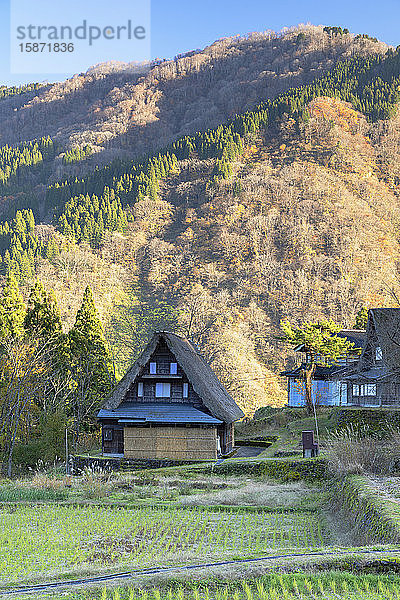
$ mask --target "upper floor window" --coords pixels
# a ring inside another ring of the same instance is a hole
[[[177,374],[177,363],[175,362],[171,362],[170,365],[170,374],[175,375]]]
[[[171,384],[169,383],[156,383],[156,398],[169,398],[171,394]]]
[[[183,383],[183,398],[188,398],[188,394],[189,388],[188,383]]]
[[[143,387],[143,382],[138,382],[137,393],[138,397],[143,397],[144,388]]]
[[[378,346],[375,350],[375,357],[376,361],[379,361],[383,359],[383,357],[382,348]]]
[[[149,369],[150,367],[150,374],[156,374],[157,372],[157,363],[155,362],[150,362]]]

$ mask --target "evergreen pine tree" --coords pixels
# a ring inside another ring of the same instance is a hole
[[[40,335],[47,338],[53,337],[54,338],[62,334],[62,326],[60,313],[54,293],[46,291],[42,283],[37,281],[31,290],[28,303],[28,307],[24,323],[25,330],[31,335]]]
[[[357,313],[355,321],[355,329],[362,330],[366,329],[367,324],[368,320],[368,309],[364,307],[362,307]]]
[[[88,389],[87,394],[88,398],[101,400],[108,394],[114,382],[114,377],[112,373],[112,363],[109,348],[104,335],[103,327],[95,306],[91,288],[88,286],[85,290],[81,307],[77,313],[75,324],[69,333],[69,343],[72,369],[75,380],[85,378],[88,382]]]
[[[2,338],[10,336],[17,337],[23,333],[23,326],[26,309],[24,301],[19,289],[16,279],[11,274],[7,279],[6,284],[3,289],[2,295],[0,299],[0,337]]]

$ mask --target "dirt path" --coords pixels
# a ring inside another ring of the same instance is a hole
[[[257,456],[266,449],[265,447],[247,446],[240,446],[237,451],[233,458],[235,458],[256,457]]]

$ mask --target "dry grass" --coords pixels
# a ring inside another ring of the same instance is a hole
[[[196,494],[182,498],[181,503],[185,505],[197,506],[204,505],[216,505],[220,504],[231,505],[251,505],[260,506],[264,505],[272,508],[292,506],[309,497],[316,491],[302,482],[289,483],[285,484],[270,482],[265,483],[250,481],[247,482],[233,489],[228,489],[207,493]]]
[[[65,477],[61,479],[53,476],[50,476],[45,473],[40,472],[36,472],[33,477],[28,483],[29,487],[32,487],[42,489],[60,490],[65,488],[67,484]]]
[[[84,470],[82,477],[79,481],[79,486],[85,498],[95,499],[104,497],[111,489],[111,474],[101,469],[94,469],[88,468]]]
[[[326,453],[330,469],[334,473],[338,475],[361,474],[392,474],[400,467],[400,431],[396,430],[388,431],[385,439],[379,439],[370,435],[367,430],[356,430],[350,426],[339,433],[331,434],[326,442]]]

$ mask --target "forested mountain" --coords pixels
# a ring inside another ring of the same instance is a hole
[[[157,60],[153,66],[108,64],[98,66],[63,82],[37,89],[33,99],[31,94],[10,97],[0,104],[0,143],[14,145],[23,141],[50,135],[55,141],[68,148],[78,145],[90,144],[100,153],[106,149],[104,160],[121,153],[121,148],[136,156],[162,148],[178,137],[221,124],[234,115],[252,108],[259,102],[276,96],[289,88],[305,84],[331,68],[337,61],[357,55],[362,57],[386,53],[387,45],[369,39],[350,35],[329,35],[320,27],[303,26],[276,34],[272,32],[257,33],[244,37],[224,38],[205,48],[171,60]]]
[[[400,52],[372,39],[329,28],[302,26],[285,31],[221,40],[202,51],[149,66],[103,65],[62,83],[6,93],[0,103],[0,274],[15,276],[26,298],[36,278],[56,293],[64,329],[70,329],[85,287],[90,285],[107,333],[119,375],[138,351],[152,328],[175,329],[193,338],[248,414],[260,405],[281,402],[285,394],[277,374],[284,364],[283,350],[276,338],[281,318],[299,321],[324,315],[350,327],[359,308],[393,303],[400,292],[399,258],[400,128]]]

